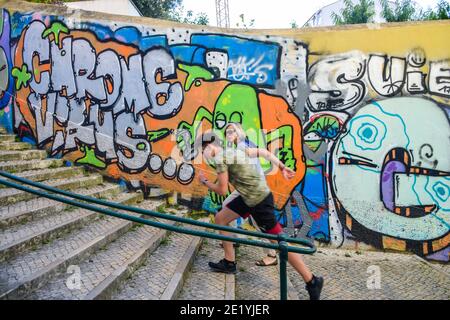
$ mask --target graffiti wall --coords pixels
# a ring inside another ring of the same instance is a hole
[[[396,29],[358,27],[340,30],[264,31],[220,30],[141,19],[137,24],[121,18],[110,19],[49,7],[27,5],[31,10],[18,9],[10,3],[2,11],[0,46],[0,124],[17,133],[21,139],[48,151],[50,157],[63,157],[75,165],[86,165],[147,193],[153,185],[201,199],[203,209],[212,212],[219,210],[224,198],[209,192],[195,179],[199,171],[214,179],[214,171],[201,161],[194,143],[201,132],[212,130],[223,135],[227,123],[240,123],[245,131],[248,144],[269,150],[296,172],[294,179],[288,181],[265,159],[259,159],[269,185],[275,196],[278,217],[288,231],[338,247],[361,242],[377,248],[410,251],[433,260],[450,261],[450,47],[446,38],[450,24],[440,22],[412,25],[398,25]],[[411,37],[411,28],[429,28],[433,33],[416,33],[417,38]],[[390,38],[399,35],[404,38],[376,42],[376,37]]]

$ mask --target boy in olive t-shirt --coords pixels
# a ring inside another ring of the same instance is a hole
[[[246,218],[251,215],[262,232],[276,235],[283,232],[274,214],[274,198],[264,178],[263,180],[255,165],[249,161],[249,156],[246,152],[233,148],[223,149],[219,138],[212,131],[201,136],[202,154],[207,163],[217,171],[217,183],[210,183],[201,172],[199,178],[200,182],[219,195],[226,195],[228,191],[228,182],[241,194],[232,200],[216,215],[215,220],[217,224],[226,226],[231,222],[241,217]],[[314,276],[304,262],[300,254],[289,252],[288,257],[289,263],[294,267],[304,280],[311,300],[319,300],[324,278]],[[215,271],[227,273],[237,273],[234,249],[232,243],[223,241],[225,258],[217,263],[209,262],[210,268]],[[219,231],[221,234],[229,236],[228,232]]]

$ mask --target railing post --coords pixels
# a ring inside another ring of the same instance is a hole
[[[287,300],[287,271],[288,253],[288,249],[285,234],[280,234],[279,237],[278,242],[279,246],[280,266],[280,300]]]

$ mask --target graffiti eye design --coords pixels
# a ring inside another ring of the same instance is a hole
[[[426,184],[424,189],[431,198],[434,203],[438,207],[440,211],[446,212],[450,212],[450,177],[439,178],[431,176],[427,176]]]
[[[449,199],[450,195],[450,190],[449,186],[444,184],[441,182],[437,182],[437,183],[433,185],[433,190],[438,198],[443,202],[447,201]]]
[[[230,117],[230,122],[233,123],[240,123],[241,125],[242,121],[242,114],[239,112],[233,112]]]
[[[226,119],[225,115],[221,113],[217,115],[215,121],[215,125],[217,129],[223,129],[226,124]]]
[[[365,123],[359,128],[358,132],[358,136],[365,142],[370,144],[374,143],[378,134],[378,129],[373,125],[369,123]]]
[[[383,141],[386,137],[387,131],[386,127],[384,123],[378,119],[370,115],[357,117],[351,121],[350,128],[350,135],[353,139],[356,146],[363,150],[377,150],[381,148]]]

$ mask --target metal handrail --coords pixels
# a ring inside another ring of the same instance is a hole
[[[0,175],[9,179],[18,181],[35,187],[39,189],[43,189],[69,197],[88,202],[92,202],[104,206],[122,210],[129,211],[157,218],[179,222],[212,229],[249,235],[259,238],[264,238],[278,241],[278,244],[269,243],[253,240],[232,237],[204,231],[195,230],[146,219],[102,208],[86,203],[76,201],[30,188],[4,179],[0,179],[0,184],[60,202],[93,211],[107,215],[175,232],[196,236],[259,247],[278,250],[280,253],[280,300],[287,300],[287,261],[289,252],[304,254],[313,254],[316,250],[314,244],[304,239],[289,238],[283,234],[277,236],[273,235],[269,235],[259,232],[253,232],[230,227],[226,227],[156,212],[128,206],[81,195],[58,189],[15,176],[0,170]],[[304,245],[307,248],[288,246],[288,242]]]
[[[34,187],[77,199],[83,201],[94,203],[100,205],[145,215],[177,222],[181,223],[185,223],[201,227],[222,231],[263,238],[278,241],[279,237],[275,235],[252,231],[245,230],[232,227],[218,225],[181,217],[174,216],[140,208],[128,206],[126,205],[96,198],[78,194],[63,190],[50,186],[13,175],[3,171],[0,171],[0,176],[29,185]],[[286,237],[287,242],[311,247],[311,242],[305,239]]]

